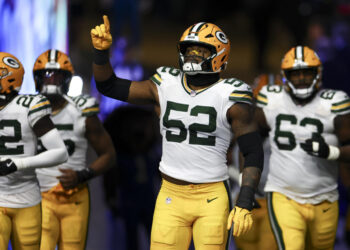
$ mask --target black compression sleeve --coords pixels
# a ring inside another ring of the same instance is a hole
[[[93,62],[98,65],[103,65],[108,63],[109,61],[109,50],[97,50],[95,47],[93,50]]]
[[[257,132],[250,132],[252,133],[245,134],[237,138],[237,143],[238,141],[239,148],[242,153],[244,157],[244,167],[256,167],[260,169],[261,171],[263,170],[264,154],[262,144],[262,140],[259,133]]]
[[[104,95],[121,101],[127,101],[128,98],[131,81],[129,80],[124,79],[116,77],[114,73],[110,78],[104,81],[97,81],[95,80],[98,91]]]
[[[253,208],[255,191],[253,187],[247,186],[242,186],[240,189],[240,191],[236,202],[236,206],[247,209],[247,210],[251,211]]]

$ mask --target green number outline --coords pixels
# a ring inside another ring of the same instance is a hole
[[[20,122],[16,120],[0,120],[0,130],[5,128],[6,127],[13,128],[14,132],[14,136],[0,136],[0,155],[17,155],[24,154],[24,146],[22,145],[18,145],[14,148],[6,147],[5,144],[6,142],[13,143],[21,141],[22,137],[22,133],[21,126]]]
[[[282,122],[285,121],[289,122],[293,125],[297,125],[297,117],[294,115],[283,114],[279,114],[276,118],[276,127],[274,137],[273,139],[277,146],[280,150],[286,150],[290,151],[294,149],[296,146],[296,139],[294,134],[290,131],[284,131],[280,129]],[[316,127],[317,132],[312,132],[315,133],[322,134],[324,129],[324,127],[321,121],[317,119],[308,117],[304,117],[300,122],[299,125],[305,128],[308,124],[309,125]],[[288,144],[284,144],[280,143],[278,139],[280,138],[283,137],[288,138],[289,143]]]
[[[190,124],[188,128],[189,132],[189,144],[198,145],[215,146],[216,140],[215,136],[202,137],[198,137],[198,132],[205,132],[210,133],[216,131],[216,125],[217,113],[214,107],[204,106],[199,105],[194,107],[190,110],[190,116],[197,116],[200,114],[207,114],[209,117],[209,124],[205,124],[195,123]],[[170,114],[171,110],[182,112],[188,112],[189,105],[172,102],[168,100],[166,110],[163,117],[163,126],[167,128],[178,128],[180,132],[176,134],[171,131],[167,131],[165,136],[167,141],[176,142],[180,143],[186,140],[187,136],[187,130],[184,124],[181,120],[169,119]]]

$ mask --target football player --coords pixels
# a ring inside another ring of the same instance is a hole
[[[333,249],[337,226],[338,216],[338,193],[337,189],[338,171],[338,161],[349,161],[350,155],[350,100],[347,94],[340,90],[326,89],[321,89],[322,64],[315,51],[305,46],[297,46],[290,49],[284,56],[281,64],[284,86],[264,86],[257,96],[258,107],[255,115],[262,131],[268,132],[271,149],[271,153],[268,176],[265,189],[267,193],[269,218],[279,249]]]
[[[115,163],[115,152],[110,136],[105,130],[98,117],[99,107],[97,102],[94,98],[87,95],[82,95],[75,97],[67,97],[67,93],[74,70],[70,58],[64,53],[58,50],[51,49],[44,52],[36,59],[33,69],[33,74],[37,91],[44,95],[50,100],[52,107],[52,113],[51,118],[63,139],[69,154],[68,161],[63,164],[54,167],[38,170],[37,175],[42,193],[42,232],[41,249],[55,249],[56,245],[61,249],[85,249],[89,217],[90,203],[87,181],[104,172]],[[87,168],[86,155],[89,144],[97,153],[97,157]],[[43,150],[47,149],[45,145],[41,145]]]
[[[4,52],[0,52],[0,249],[7,249],[11,237],[12,249],[39,249],[41,232],[41,210],[40,205],[41,199],[40,192],[35,173],[35,168],[50,167],[67,161],[68,154],[63,142],[57,130],[50,119],[51,109],[50,103],[47,98],[41,95],[23,95],[17,94],[20,88],[23,80],[24,70],[20,61],[14,55]],[[37,139],[40,139],[42,143],[48,151],[37,154]]]
[[[255,190],[258,184],[263,165],[263,152],[261,140],[252,112],[252,92],[247,84],[235,78],[221,79],[220,72],[226,68],[231,44],[224,32],[217,26],[211,23],[201,22],[193,25],[184,32],[179,43],[180,69],[169,67],[159,67],[151,79],[142,81],[131,81],[119,78],[114,73],[109,61],[108,50],[112,43],[108,18],[104,15],[104,23],[91,30],[92,43],[94,47],[94,56],[93,71],[98,90],[109,97],[135,104],[154,104],[160,119],[163,153],[159,168],[162,176],[162,185],[156,202],[151,233],[151,249],[188,249],[193,235],[195,249],[225,249],[229,234],[226,228],[230,229],[233,223],[233,235],[238,236],[250,230],[253,224],[251,213]],[[226,152],[234,134],[245,157],[242,186],[234,208],[230,206],[229,191],[227,185],[228,173],[226,161]]]
[[[267,249],[272,250],[277,249],[277,246],[271,228],[268,216],[267,205],[266,193],[264,191],[264,187],[266,183],[268,170],[269,170],[269,160],[271,152],[269,142],[266,138],[263,143],[264,155],[264,170],[262,173],[256,194],[255,193],[256,203],[252,211],[252,215],[254,222],[254,227],[246,234],[235,238],[235,242],[238,249],[245,250],[262,250]],[[282,85],[282,80],[280,75],[270,74],[262,74],[255,78],[252,86],[253,92],[254,101],[256,102],[257,96],[262,87],[267,85],[270,86],[278,85]],[[241,159],[240,154],[234,156],[240,159],[240,166],[243,162],[243,159]],[[237,183],[241,182],[238,178]],[[236,153],[239,151],[233,151]]]

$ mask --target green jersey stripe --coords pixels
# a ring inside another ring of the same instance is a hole
[[[335,110],[331,110],[332,113],[339,113],[345,111],[350,110],[350,106],[345,108]]]
[[[45,109],[51,108],[51,105],[43,105],[45,106],[41,106],[33,110],[31,110],[28,112],[28,116],[34,113],[42,110]]]
[[[235,90],[237,91],[233,91],[232,94],[243,94],[248,95],[252,97],[253,97],[253,95],[251,91],[243,91]]]
[[[341,101],[342,102],[332,104],[332,106],[338,106],[346,103],[350,103],[350,99],[348,99]]]
[[[257,100],[257,103],[261,104],[266,106],[268,103],[266,102],[262,102],[264,101]]]
[[[161,85],[161,81],[158,80],[155,76],[154,74],[150,79],[159,86]]]
[[[252,100],[249,98],[248,98],[240,97],[242,98],[238,97],[229,97],[229,100],[232,101],[239,102],[243,102],[247,103],[252,104]]]
[[[259,93],[258,92],[258,96],[260,96],[267,99],[267,96],[265,94]]]

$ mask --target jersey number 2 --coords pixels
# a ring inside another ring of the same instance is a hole
[[[0,136],[0,155],[16,155],[23,154],[24,150],[23,145],[17,145],[19,146],[13,148],[7,147],[6,148],[5,143],[14,143],[19,142],[22,138],[21,125],[19,121],[15,120],[0,120],[0,130],[2,130],[6,128],[9,129],[13,129],[13,135],[11,136]]]

